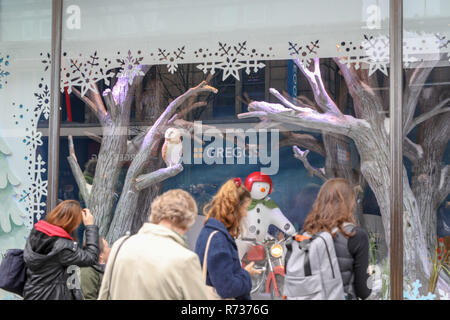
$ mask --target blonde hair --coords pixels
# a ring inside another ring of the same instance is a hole
[[[305,219],[303,230],[311,234],[323,231],[331,232],[333,228],[337,227],[341,233],[348,237],[354,236],[354,233],[346,233],[343,228],[344,222],[356,223],[353,213],[355,205],[355,195],[354,190],[351,185],[346,179],[340,178],[335,178],[326,181],[322,186],[314,203],[311,211]]]
[[[194,223],[198,211],[196,203],[192,196],[187,192],[181,189],[172,189],[162,194],[155,198],[151,205],[150,211],[149,222],[157,224],[165,219],[170,220],[177,228],[188,229]]]
[[[232,179],[230,179],[221,187],[210,203],[207,204],[204,208],[204,213],[207,217],[205,223],[211,218],[215,218],[224,224],[231,236],[237,238],[241,231],[241,224],[243,217],[240,210],[245,201],[252,199],[249,192],[242,183],[238,184]]]

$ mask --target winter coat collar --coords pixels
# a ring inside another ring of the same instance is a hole
[[[72,240],[74,240],[69,234],[67,231],[60,227],[55,225],[51,224],[44,220],[39,220],[34,226],[36,230],[41,232],[51,237],[59,237],[66,238]]]
[[[164,226],[151,223],[146,222],[148,223],[144,223],[144,224],[138,232],[138,234],[149,234],[154,235],[160,237],[166,237],[171,239],[175,241],[181,245],[187,248],[188,248],[187,244],[183,236],[176,232]]]
[[[209,218],[205,224],[205,227],[220,231],[221,232],[233,243],[235,243],[235,241],[232,237],[227,229],[224,224],[215,218]]]

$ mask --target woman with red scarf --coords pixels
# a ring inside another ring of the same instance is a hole
[[[82,267],[94,265],[98,261],[99,249],[99,239],[98,228],[94,223],[94,218],[88,209],[82,209],[79,202],[74,200],[65,200],[47,215],[45,220],[38,221],[34,226],[27,240],[24,252],[24,260],[27,266],[27,278],[24,288],[23,296],[25,300],[82,300],[81,290],[74,266]],[[86,245],[85,249],[80,248],[77,243],[71,235],[78,227],[83,220],[85,228]]]

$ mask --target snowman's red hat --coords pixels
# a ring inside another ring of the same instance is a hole
[[[260,172],[254,172],[247,176],[247,177],[244,184],[246,188],[250,191],[251,191],[252,187],[254,182],[262,182],[269,183],[270,185],[269,195],[271,193],[273,188],[273,184],[271,179],[270,176],[267,175]]]

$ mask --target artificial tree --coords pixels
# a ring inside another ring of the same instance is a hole
[[[195,109],[206,106],[204,102],[192,102],[191,98],[203,93],[216,93],[217,90],[204,81],[180,95],[165,108],[157,104],[149,104],[153,101],[143,98],[141,93],[144,78],[152,67],[148,66],[139,66],[141,73],[131,78],[131,74],[125,74],[118,76],[112,88],[105,89],[101,95],[96,85],[84,95],[73,86],[72,90],[96,115],[102,128],[102,137],[93,137],[101,143],[94,179],[91,191],[89,192],[75,153],[72,137],[69,137],[70,154],[68,160],[82,196],[86,203],[91,209],[100,228],[100,234],[112,243],[128,231],[135,231],[147,213],[145,209],[139,208],[140,203],[144,202],[143,207],[147,208],[152,199],[160,192],[160,187],[149,194],[148,190],[160,182],[181,172],[183,168],[181,164],[167,168],[161,168],[161,156],[158,152],[166,129],[170,126],[178,126],[188,130],[192,130],[193,124],[180,118]],[[155,121],[147,123],[148,129],[129,139],[130,113],[133,104],[143,105],[147,108],[162,110]],[[125,162],[131,158],[131,160],[117,206],[114,211],[115,200],[114,195],[117,191],[118,182],[120,171]]]
[[[378,78],[369,75],[367,69],[357,69],[338,58],[334,59],[340,70],[353,101],[353,115],[344,114],[327,92],[321,75],[319,58],[314,58],[308,67],[297,58],[295,62],[308,81],[313,91],[315,105],[308,104],[303,101],[291,101],[271,87],[270,91],[282,104],[262,101],[254,101],[249,104],[248,112],[240,114],[238,118],[247,118],[258,117],[265,126],[291,125],[301,130],[309,130],[320,132],[325,136],[344,136],[353,140],[360,155],[360,171],[375,195],[381,212],[386,241],[389,247],[390,231],[389,190],[390,181],[389,166],[389,122],[387,96],[374,90],[378,85]],[[425,83],[437,61],[420,64],[417,68],[405,71],[406,85],[403,93],[405,102],[403,115],[404,131],[404,156],[414,165],[414,175],[410,182],[405,167],[403,171],[404,241],[405,276],[410,284],[416,279],[426,283],[430,273],[431,244],[436,236],[436,209],[450,192],[450,173],[449,166],[442,166],[441,160],[450,136],[449,110],[446,106],[450,100],[438,94],[432,99],[428,99],[426,103],[420,104],[420,98],[431,94],[424,89]],[[306,155],[299,149],[294,149],[297,157],[304,161],[306,166],[320,177],[326,179],[324,170],[318,171],[306,162]],[[408,134],[417,126],[420,132],[415,143]],[[449,284],[441,281],[439,285],[449,291]],[[417,116],[416,109],[420,109],[422,113]],[[425,145],[429,140],[435,143]]]

